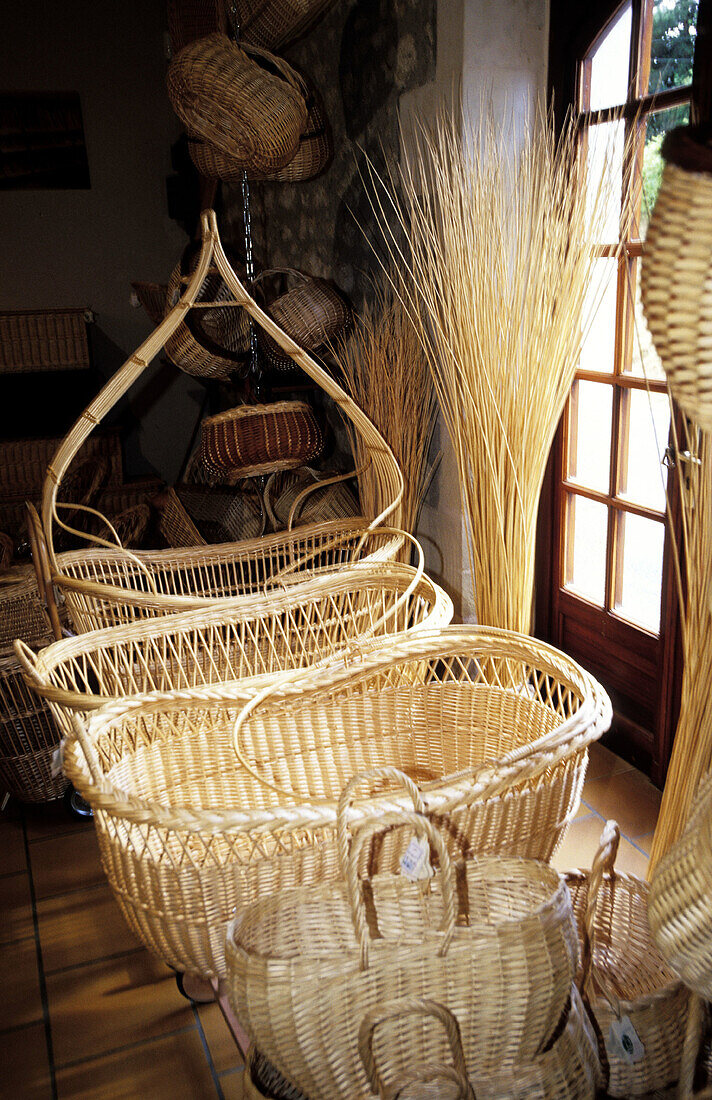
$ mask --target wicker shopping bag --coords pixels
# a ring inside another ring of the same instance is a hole
[[[604,829],[591,872],[570,871],[566,876],[583,942],[581,986],[597,1029],[609,1096],[630,1098],[665,1088],[678,1080],[686,1025],[689,995],[655,946],[648,923],[648,883],[634,876],[616,872],[614,867],[620,836],[617,824],[609,820]]]
[[[360,1020],[383,1000],[395,996],[428,997],[445,1002],[458,1021],[466,1058],[472,1070],[488,1075],[530,1060],[552,1040],[569,998],[578,956],[575,927],[568,892],[561,877],[550,866],[529,860],[484,858],[468,861],[456,868],[437,823],[418,812],[397,811],[365,822],[348,843],[349,807],[357,785],[395,779],[410,790],[417,811],[424,806],[417,790],[404,774],[388,768],[355,775],[343,791],[336,819],[341,880],[282,892],[247,907],[229,927],[226,950],[229,992],[234,1008],[257,1047],[282,1074],[314,1100],[368,1094],[368,1083],[359,1053]],[[406,1028],[383,1026],[376,1046],[386,1045],[390,1065],[403,1072],[415,1061],[444,1061],[447,1050],[443,1036],[415,1023]],[[363,883],[359,878],[361,851],[382,833],[407,826],[414,832],[400,866],[409,873],[372,875]],[[439,871],[428,882],[429,860],[436,855]]]

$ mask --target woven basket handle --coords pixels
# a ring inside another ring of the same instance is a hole
[[[63,633],[53,587],[51,565],[44,532],[38,513],[34,505],[26,502],[27,526],[31,555],[40,596],[45,606],[55,638],[59,640],[63,637]]]
[[[475,1100],[474,1092],[469,1081],[458,1021],[451,1011],[437,1002],[425,998],[405,997],[390,1000],[375,1007],[365,1015],[359,1028],[358,1043],[359,1053],[373,1093],[395,1100],[404,1088],[411,1084],[435,1078],[453,1081],[460,1089],[458,1100]],[[430,1016],[441,1023],[446,1033],[453,1059],[453,1065],[438,1063],[416,1065],[404,1075],[386,1093],[377,1067],[373,1048],[375,1032],[382,1022],[410,1015]]]
[[[306,98],[309,94],[308,86],[302,77],[282,58],[261,47],[241,41],[238,46],[249,56],[262,58],[275,68],[286,81]]]
[[[584,919],[584,938],[582,964],[582,989],[586,989],[592,980],[594,967],[594,946],[596,913],[599,902],[599,897],[605,876],[615,878],[614,865],[620,841],[620,828],[615,820],[607,820],[600,838],[598,850],[594,858],[589,878],[587,901]],[[604,995],[608,996],[604,989]]]

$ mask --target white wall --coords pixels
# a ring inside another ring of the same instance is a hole
[[[97,314],[99,345],[111,371],[151,332],[151,322],[129,304],[130,280],[165,281],[185,245],[187,237],[167,215],[165,180],[170,171],[170,146],[181,131],[165,93],[165,4],[160,0],[126,0],[111,4],[95,0],[40,1],[24,4],[5,2],[0,51],[3,90],[76,91],[80,94],[91,181],[90,190],[0,191],[0,235],[3,245],[3,277],[0,286],[0,309],[90,306]],[[132,407],[140,426],[127,447],[134,473],[152,468],[170,480],[176,474],[198,413],[196,398],[202,388],[173,369],[153,369],[132,390]]]
[[[513,112],[524,126],[537,99],[546,96],[549,0],[438,0],[437,76],[433,84],[401,96],[402,117],[414,114],[431,118],[438,105],[460,87],[466,111],[477,111],[483,95],[490,99],[497,111]],[[457,614],[465,621],[475,621],[475,615],[466,538],[460,502],[457,465],[443,424],[438,429],[444,458],[424,505],[418,533],[426,552],[426,566],[429,572],[444,585],[456,601]]]

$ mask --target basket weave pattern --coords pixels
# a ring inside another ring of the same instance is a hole
[[[313,411],[307,403],[299,401],[282,401],[266,405],[244,405],[205,419],[201,426],[201,457],[206,466],[216,471],[228,470],[240,476],[252,476],[277,469],[287,469],[300,466],[319,455],[325,444],[322,433]]]
[[[334,0],[237,0],[235,7],[236,22],[242,36],[248,42],[271,49],[282,47],[288,42],[305,32],[312,23],[333,4]]]
[[[9,312],[0,312],[0,373],[21,373],[25,372],[85,369],[91,367],[84,310],[50,310],[38,312],[25,311]]]
[[[326,281],[297,272],[298,284],[270,304],[269,313],[278,325],[301,347],[308,351],[314,351],[346,330],[352,322],[351,310],[344,298]],[[279,371],[289,371],[294,369],[294,361],[284,354],[274,340],[266,333],[260,330],[257,335],[260,348],[272,369]]]
[[[232,294],[218,275],[209,274],[196,300],[218,303],[214,309],[194,310],[166,342],[164,349],[168,358],[185,373],[202,378],[229,380],[235,374],[244,373],[245,365],[241,360],[249,349],[249,318],[243,309],[233,306],[219,308],[219,303],[232,300]],[[167,287],[161,320],[179,299],[182,290],[183,268],[182,262],[173,270]]]

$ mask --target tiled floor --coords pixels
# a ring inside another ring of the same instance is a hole
[[[60,808],[9,808],[0,821],[0,958],[5,976],[0,1005],[0,1096],[25,1100],[85,1097],[100,1100],[237,1098],[242,1098],[242,1062],[216,1005],[193,1006],[179,995],[171,972],[139,946],[124,925],[101,871],[93,826],[73,823]],[[581,809],[554,861],[558,868],[589,867],[605,818],[616,817],[623,832],[617,867],[644,876],[661,794],[639,773],[598,744],[593,749]]]

